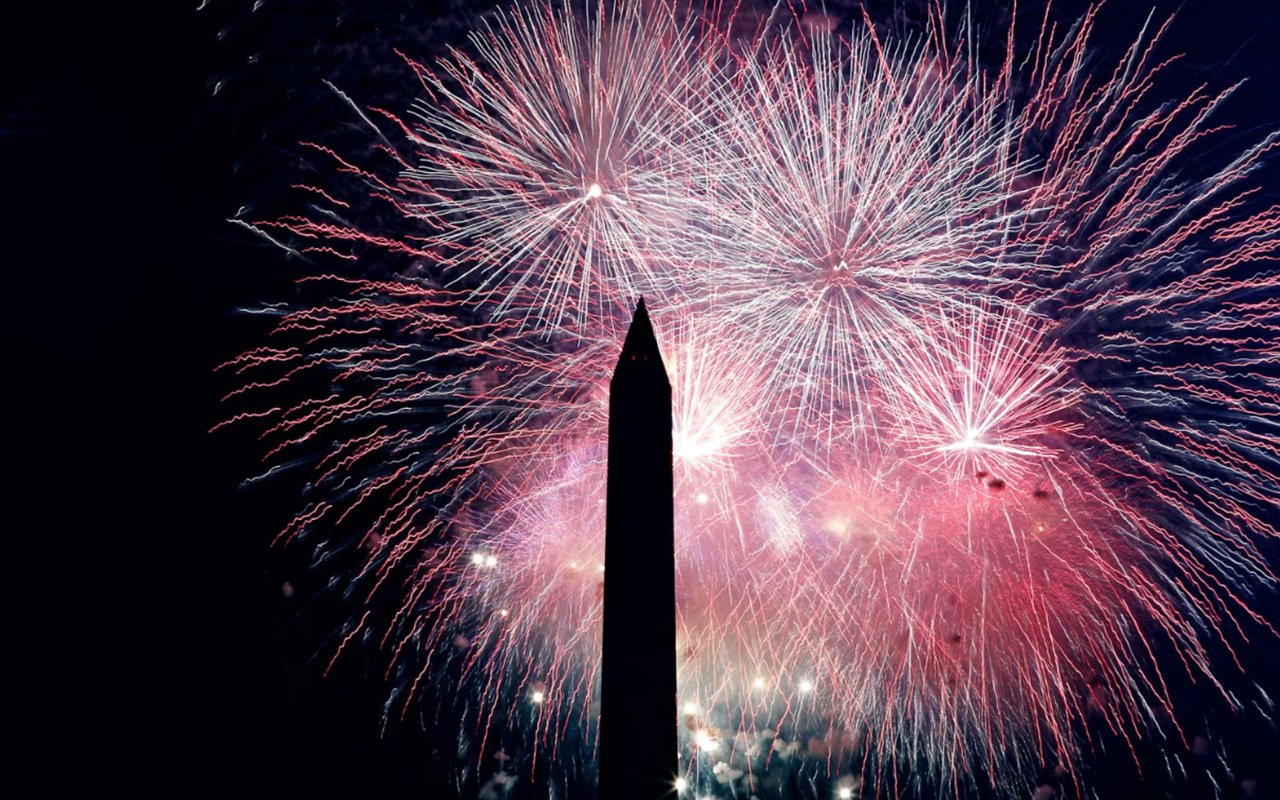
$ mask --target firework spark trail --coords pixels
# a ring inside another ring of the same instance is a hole
[[[674,395],[680,670],[690,779],[708,792],[729,787],[783,798],[785,779],[825,752],[827,774],[891,781],[907,766],[945,787],[972,773],[1011,793],[1026,770],[1060,759],[1074,773],[1099,726],[1127,741],[1178,734],[1172,672],[1209,680],[1233,705],[1208,652],[1254,614],[1248,593],[1278,580],[1263,544],[1280,536],[1277,273],[1256,269],[1280,243],[1277,208],[1251,213],[1246,179],[1280,138],[1272,134],[1221,169],[1195,173],[1188,164],[1225,94],[1201,90],[1158,105],[1157,31],[1143,33],[1110,74],[1087,69],[1092,13],[1064,34],[1048,25],[990,74],[968,56],[970,25],[948,35],[941,11],[918,41],[884,42],[868,21],[843,40],[800,26],[763,25],[746,43],[718,33],[689,9],[663,8],[653,25],[629,4],[560,15],[540,5],[504,14],[432,69],[413,64],[428,97],[378,141],[398,173],[385,177],[319,147],[338,172],[404,217],[404,232],[366,232],[337,213],[259,221],[253,227],[294,237],[280,246],[350,265],[302,283],[303,300],[279,314],[275,341],[230,363],[244,383],[228,397],[265,428],[269,464],[312,463],[308,502],[279,538],[319,537],[317,564],[336,540],[365,554],[341,589],[357,610],[331,649],[369,638],[387,653],[388,717],[402,716],[440,680],[466,689],[433,713],[458,713],[481,742],[495,730],[526,730],[531,751],[589,776],[596,713],[607,388],[633,295],[650,295]],[[361,278],[360,264],[381,252],[415,260],[409,278]],[[350,190],[305,185],[308,200],[337,197],[341,211],[357,200]],[[262,411],[261,400],[291,392],[303,399]]]
[[[1212,628],[1236,614],[1252,614],[1233,586],[1276,580],[1256,542],[1276,536],[1275,511],[1280,499],[1274,438],[1280,418],[1276,342],[1275,274],[1256,267],[1274,253],[1280,229],[1273,209],[1237,222],[1232,216],[1255,191],[1240,184],[1280,142],[1274,132],[1217,171],[1177,179],[1198,141],[1214,132],[1207,119],[1231,92],[1209,93],[1202,88],[1143,113],[1138,99],[1152,91],[1167,62],[1155,63],[1153,52],[1168,23],[1152,36],[1139,38],[1108,81],[1094,87],[1088,73],[1077,69],[1045,84],[1031,104],[1035,116],[1057,131],[1038,186],[1026,203],[1032,212],[1019,234],[1043,240],[1046,253],[1061,253],[1061,277],[1035,289],[1030,307],[1052,320],[1047,335],[1060,340],[1090,424],[1108,431],[1071,444],[1090,456],[1095,474],[1108,475],[1108,486],[1133,530],[1162,551],[1162,563],[1172,572],[1164,591],[1180,595],[1186,611]],[[1087,21],[1069,52],[1085,48],[1090,28]],[[1075,103],[1050,100],[1066,96],[1079,98]]]

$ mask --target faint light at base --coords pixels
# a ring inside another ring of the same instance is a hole
[[[688,785],[687,781],[682,777],[676,779],[675,784],[675,788],[677,792],[682,792],[686,790]]]
[[[837,793],[837,797],[841,800],[850,800],[852,797],[852,789],[845,787],[841,787]]]

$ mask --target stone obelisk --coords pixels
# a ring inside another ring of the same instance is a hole
[[[671,389],[646,307],[641,298],[627,334],[610,388],[600,739],[598,800],[653,800],[672,796],[678,765],[676,677]]]

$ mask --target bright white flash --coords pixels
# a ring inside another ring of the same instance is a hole
[[[712,752],[718,748],[719,744],[704,730],[698,730],[695,737],[696,744],[700,749]]]

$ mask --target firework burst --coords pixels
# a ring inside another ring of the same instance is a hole
[[[405,173],[401,184],[411,189],[405,212],[423,221],[453,281],[471,280],[475,292],[493,291],[498,298],[496,314],[519,310],[535,319],[539,329],[586,333],[595,307],[648,293],[670,295],[677,287],[652,243],[664,234],[661,221],[673,212],[678,196],[670,185],[669,152],[663,135],[681,98],[694,91],[696,70],[689,33],[670,7],[624,3],[580,11],[537,6],[501,13],[489,30],[471,37],[472,53],[456,52],[435,70],[419,70],[427,98],[413,107],[413,135],[419,142],[419,163]]]
[[[360,567],[334,580],[357,610],[330,650],[366,643],[385,655],[392,718],[418,703],[463,718],[472,738],[520,730],[529,752],[589,776],[595,740],[608,385],[632,297],[647,295],[673,384],[680,668],[687,783],[702,792],[791,797],[803,774],[852,796],[912,771],[919,786],[961,788],[975,774],[1001,792],[1019,792],[1027,770],[1058,761],[1076,775],[1098,725],[1127,740],[1176,735],[1174,673],[1222,687],[1211,652],[1250,611],[1249,592],[1273,584],[1280,459],[1279,286],[1258,263],[1274,256],[1280,237],[1277,209],[1255,209],[1246,179],[1280,138],[1272,134],[1217,171],[1189,164],[1226,92],[1152,101],[1164,63],[1153,59],[1162,29],[1145,31],[1112,71],[1088,70],[1092,13],[1064,33],[1044,22],[1025,44],[1008,32],[1001,64],[980,63],[969,23],[950,34],[940,10],[918,37],[887,42],[868,19],[837,35],[772,19],[743,40],[723,11],[626,2],[585,11],[537,5],[506,12],[430,69],[411,62],[424,95],[383,145],[397,166],[388,177],[335,162],[399,215],[398,233],[333,223],[336,214],[258,221],[289,247],[344,266],[303,282],[303,301],[279,314],[275,343],[231,362],[243,383],[233,398],[302,395],[301,401],[255,404],[234,418],[264,421],[271,465],[313,464],[307,504],[281,537],[316,541],[319,565],[334,541],[359,544]],[[415,265],[394,279],[369,279],[360,269],[379,249]],[[453,701],[430,701],[430,685],[461,686]]]
[[[1000,480],[1023,478],[1028,467],[1041,460],[1055,458],[1064,436],[1077,430],[1078,423],[1066,422],[1079,393],[1066,384],[1065,357],[1044,344],[1038,329],[1042,324],[977,307],[954,315],[943,311],[919,324],[931,329],[912,347],[897,354],[894,371],[887,370],[886,393],[893,418],[887,429],[896,431],[904,457],[960,477],[981,475]]]
[[[1034,265],[1032,249],[1014,246],[1005,231],[1018,223],[1019,179],[1027,172],[1014,158],[1018,130],[999,91],[959,59],[936,58],[925,45],[884,47],[866,30],[847,43],[823,34],[762,39],[757,46],[735,56],[714,102],[695,107],[683,149],[694,160],[688,170],[707,181],[699,221],[690,230],[696,261],[712,265],[710,293],[729,298],[762,359],[772,363],[769,392],[791,397],[773,427],[791,436],[827,429],[822,438],[830,440],[833,425],[874,426],[872,401],[864,395],[881,360],[893,361],[892,344],[918,335],[921,308],[951,308],[998,296],[990,287]]]

